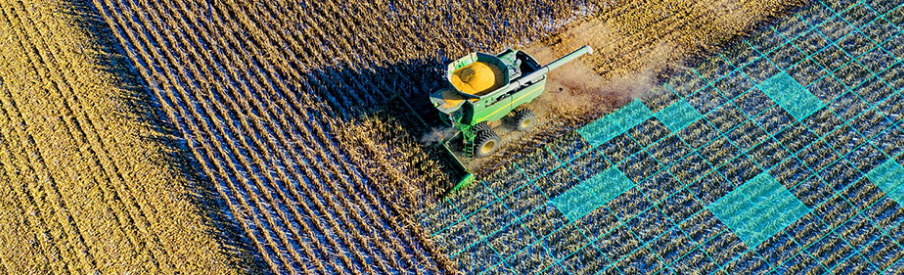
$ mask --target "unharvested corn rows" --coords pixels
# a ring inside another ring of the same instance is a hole
[[[423,94],[435,85],[433,74],[424,73],[422,67],[435,65],[438,48],[463,54],[479,41],[454,41],[448,28],[418,29],[426,23],[437,24],[472,22],[475,29],[459,28],[458,32],[477,38],[478,22],[461,13],[489,14],[494,10],[471,4],[362,2],[349,4],[329,1],[310,3],[268,1],[255,6],[235,1],[200,3],[194,1],[94,0],[96,6],[164,111],[165,115],[186,142],[186,148],[211,183],[251,245],[271,271],[294,273],[391,273],[404,270],[415,273],[452,272],[455,268],[412,219],[409,210],[424,202],[420,197],[436,197],[435,182],[448,181],[423,151],[425,147],[406,148],[420,137],[385,134],[399,131],[399,125],[375,115],[373,107],[395,95]],[[539,33],[539,28],[522,28],[532,23],[517,15],[510,22],[518,38]],[[557,15],[567,11],[562,4],[555,4]],[[493,18],[488,22],[500,22],[509,18]]]

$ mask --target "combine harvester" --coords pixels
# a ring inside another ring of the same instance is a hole
[[[445,75],[449,86],[430,94],[430,101],[439,113],[441,120],[449,127],[453,127],[457,132],[453,137],[438,144],[446,154],[445,158],[451,162],[459,182],[447,192],[451,193],[469,184],[475,179],[451,148],[461,148],[461,153],[467,158],[491,156],[500,146],[502,141],[492,125],[501,125],[500,121],[506,118],[514,130],[525,131],[533,127],[536,121],[533,112],[525,106],[543,93],[546,87],[547,73],[585,54],[592,54],[593,50],[590,46],[585,46],[547,65],[541,67],[533,57],[523,51],[508,49],[496,55],[491,55],[478,52],[472,53],[449,64]]]

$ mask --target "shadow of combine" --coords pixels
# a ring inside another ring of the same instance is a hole
[[[238,225],[221,209],[227,209],[214,188],[213,181],[195,169],[199,165],[190,153],[184,140],[167,119],[159,103],[152,96],[147,84],[126,56],[123,48],[112,35],[112,31],[89,0],[69,0],[61,3],[64,8],[62,12],[71,14],[76,21],[78,27],[93,35],[98,49],[81,49],[85,51],[97,50],[101,53],[91,52],[97,57],[96,68],[114,77],[115,85],[122,89],[115,99],[127,109],[120,110],[122,114],[104,114],[108,115],[125,115],[142,127],[151,130],[144,136],[140,137],[143,141],[157,143],[160,148],[167,148],[164,159],[165,163],[171,164],[176,171],[185,177],[185,190],[194,191],[189,194],[185,194],[204,217],[204,221],[212,231],[207,233],[221,243],[227,256],[237,260],[232,263],[235,269],[251,273],[268,271],[258,251],[251,247]]]
[[[444,85],[443,74],[447,60],[424,58],[399,61],[387,66],[377,66],[364,70],[355,70],[345,67],[326,67],[308,74],[330,80],[329,84],[308,92],[318,97],[317,101],[325,102],[336,115],[342,125],[366,124],[370,122],[390,124],[394,127],[380,131],[366,130],[380,137],[375,141],[387,149],[400,153],[387,152],[386,157],[390,159],[392,167],[412,178],[417,178],[419,192],[430,196],[417,201],[405,200],[398,190],[392,190],[393,199],[400,205],[413,211],[421,208],[425,202],[435,201],[454,187],[458,181],[466,176],[467,172],[454,160],[456,156],[451,154],[442,147],[442,142],[452,137],[454,131],[447,122],[442,120],[427,96]],[[403,189],[409,186],[393,186],[394,189]]]
[[[443,119],[429,100],[429,93],[448,85],[444,77],[446,66],[451,60],[444,58],[420,58],[398,61],[390,65],[376,66],[363,70],[356,70],[345,67],[325,67],[308,74],[328,81],[319,87],[313,87],[312,95],[318,97],[315,101],[324,102],[339,118],[341,125],[353,125],[365,120],[389,121],[399,125],[394,133],[383,133],[378,137],[397,150],[405,150],[409,154],[422,154],[418,156],[389,157],[393,163],[388,167],[416,166],[416,162],[424,158],[433,159],[435,167],[421,167],[412,171],[401,170],[411,177],[427,183],[417,186],[423,194],[428,194],[432,197],[424,197],[417,201],[406,200],[401,194],[393,194],[400,197],[392,199],[415,212],[427,204],[440,200],[454,188],[463,175],[452,158],[458,157],[466,168],[470,168],[472,173],[479,178],[487,176],[494,170],[537,150],[543,149],[543,145],[574,129],[578,125],[558,122],[549,124],[530,132],[516,133],[506,123],[496,128],[502,135],[525,136],[502,146],[494,156],[478,159],[463,157],[461,139],[453,139],[449,144],[453,152],[453,157],[440,146],[433,146],[436,142],[450,138],[448,132],[456,133]],[[431,169],[447,176],[426,179],[423,172]],[[556,91],[549,91],[549,96],[559,96]],[[598,113],[587,113],[586,117],[596,117]],[[444,133],[441,138],[436,138],[437,132]],[[391,186],[397,190],[406,186]],[[626,102],[610,103],[624,105]],[[431,181],[441,181],[430,185]]]
[[[254,91],[248,97],[270,97],[288,102],[290,106],[286,110],[274,111],[278,114],[308,112],[314,115],[314,120],[326,120],[330,115],[341,127],[374,118],[398,121],[394,132],[380,132],[378,143],[388,145],[396,150],[387,152],[376,150],[371,155],[387,154],[388,163],[382,164],[400,168],[394,171],[426,183],[444,182],[431,190],[423,191],[433,200],[437,200],[456,182],[439,176],[451,170],[442,161],[431,162],[433,151],[421,140],[429,130],[444,127],[428,98],[431,92],[445,85],[443,78],[445,66],[450,60],[439,58],[424,57],[393,62],[387,65],[371,66],[367,69],[357,69],[344,65],[326,66],[310,70],[295,67],[289,68],[302,73],[301,79],[274,79],[268,75],[266,81],[286,81],[288,89],[274,91]],[[249,238],[230,214],[224,211],[226,203],[216,190],[216,179],[209,178],[198,170],[199,163],[190,152],[174,121],[169,121],[161,104],[152,94],[148,85],[126,55],[126,51],[112,35],[112,31],[89,0],[69,0],[69,10],[82,19],[79,23],[80,27],[95,35],[100,45],[101,54],[97,67],[115,75],[123,92],[118,99],[126,108],[123,113],[134,115],[136,121],[154,130],[142,138],[170,149],[166,161],[189,179],[187,189],[195,192],[189,195],[195,207],[204,214],[214,236],[226,247],[227,252],[236,258],[238,267],[251,273],[263,272],[267,269],[260,251],[250,246]],[[367,176],[365,190],[355,190],[359,192],[381,192],[380,200],[371,205],[353,205],[357,207],[382,208],[400,206],[401,211],[393,211],[391,219],[398,218],[410,219],[406,214],[417,211],[425,198],[397,199],[403,191],[381,181],[392,176]],[[427,237],[413,240],[411,246],[397,252],[406,257],[422,253],[421,247],[435,247]],[[322,112],[318,106],[305,106],[288,98],[312,97],[312,102],[328,106],[331,111]],[[397,230],[409,232],[390,233],[386,235],[423,235],[423,230],[406,226]],[[295,142],[284,142],[294,144],[279,144],[290,150],[302,151],[311,149]],[[442,262],[446,253],[437,253],[435,248],[427,248],[433,261]],[[343,129],[325,129],[328,140],[343,134]],[[361,148],[356,144],[346,142],[339,147],[352,152]],[[366,173],[390,173],[376,165],[368,167]],[[403,267],[416,268],[433,264],[428,260]],[[512,160],[503,157],[493,160],[496,164]],[[448,265],[441,263],[441,270],[452,273]],[[548,141],[555,136],[549,134],[541,139]],[[396,144],[399,136],[409,137]],[[359,163],[353,169],[366,169]],[[251,117],[255,110],[244,110]],[[413,156],[409,153],[417,149],[420,153]],[[318,122],[303,122],[301,127]],[[344,229],[329,227],[326,231]],[[404,100],[409,106],[401,104],[399,100]],[[309,259],[313,261],[327,261],[324,259]],[[317,238],[310,242],[324,242]],[[381,228],[395,228],[385,225]],[[532,143],[534,147],[543,145]],[[233,95],[225,92],[223,96]]]

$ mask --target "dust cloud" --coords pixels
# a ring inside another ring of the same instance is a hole
[[[531,104],[530,108],[539,113],[546,113],[550,119],[560,119],[577,123],[619,107],[646,93],[660,81],[660,76],[665,70],[682,66],[671,61],[678,54],[675,47],[665,42],[645,46],[636,58],[635,66],[617,71],[600,71],[587,64],[599,64],[609,58],[618,57],[621,50],[616,46],[632,38],[619,33],[605,22],[591,20],[566,31],[562,34],[559,42],[549,46],[533,46],[525,50],[544,64],[550,62],[584,45],[588,45],[594,48],[594,54],[571,62],[549,73],[547,91]]]
[[[594,47],[594,54],[581,57],[548,73],[546,92],[526,106],[536,114],[538,126],[526,132],[497,130],[504,145],[493,158],[473,159],[466,161],[466,166],[479,174],[487,173],[498,164],[497,160],[516,156],[526,148],[550,139],[626,104],[635,98],[646,95],[651,89],[660,82],[660,77],[666,69],[683,66],[674,62],[677,52],[671,44],[660,42],[656,44],[645,44],[630,57],[620,55],[625,51],[618,46],[628,43],[632,39],[617,32],[606,23],[596,20],[591,20],[577,25],[561,33],[556,43],[537,43],[523,50],[533,56],[543,65],[547,64],[585,45]],[[602,70],[589,64],[606,64],[608,59],[632,58],[631,66],[619,67],[618,71]]]
[[[550,36],[535,41],[522,48],[544,65],[585,45],[592,46],[594,55],[586,55],[551,72],[548,79],[546,92],[527,106],[537,115],[537,127],[528,131],[499,131],[503,146],[493,157],[470,160],[466,165],[477,175],[487,175],[503,164],[557,137],[630,102],[634,98],[652,96],[652,91],[670,74],[684,69],[699,57],[718,51],[721,47],[742,36],[770,17],[805,4],[806,0],[709,0],[705,1],[682,0],[678,1],[626,1],[597,15],[577,20],[563,27]]]

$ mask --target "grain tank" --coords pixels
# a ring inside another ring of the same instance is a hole
[[[524,131],[533,127],[536,122],[536,116],[526,105],[542,94],[546,87],[547,73],[585,54],[592,54],[593,50],[588,46],[583,46],[575,51],[542,67],[531,55],[519,50],[508,49],[496,55],[475,52],[456,60],[448,65],[445,76],[448,86],[433,92],[430,96],[431,103],[451,126],[460,132],[465,155],[469,157],[483,157],[491,155],[500,145],[501,139],[488,122],[498,121],[506,117],[513,129]]]

